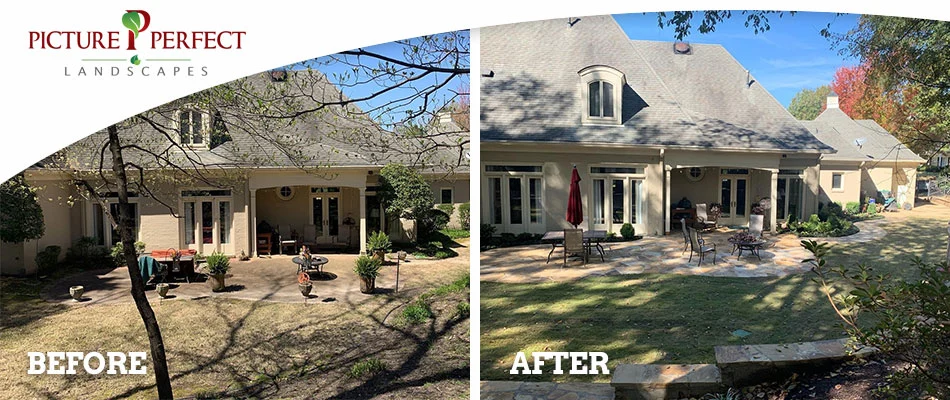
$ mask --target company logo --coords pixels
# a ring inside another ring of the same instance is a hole
[[[193,63],[190,53],[199,50],[240,50],[247,31],[229,30],[197,30],[179,31],[163,30],[152,28],[152,15],[145,10],[126,10],[121,16],[121,24],[127,30],[100,31],[58,30],[29,32],[29,50],[84,50],[95,51],[96,55],[113,54],[117,51],[134,53],[130,55],[127,53],[120,58],[81,58],[82,64],[72,67],[64,66],[64,76],[118,76],[123,75],[162,76],[193,75],[199,70],[202,76],[207,75],[207,66],[182,65],[181,63]],[[137,71],[129,66],[123,74],[123,69],[115,66],[105,66],[104,63],[119,63],[129,63],[142,68]],[[154,72],[142,63],[161,63]],[[169,68],[164,68],[169,63],[177,63]],[[91,66],[85,63],[97,63]]]

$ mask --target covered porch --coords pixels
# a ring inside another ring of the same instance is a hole
[[[283,240],[293,239],[300,244],[307,244],[322,252],[333,251],[358,251],[365,255],[368,233],[383,229],[384,217],[375,190],[376,175],[364,169],[357,171],[347,171],[336,173],[331,176],[311,174],[302,172],[260,173],[249,178],[249,231],[253,256],[292,252],[290,248],[282,249],[279,242],[283,233]]]
[[[792,217],[802,219],[816,209],[818,186],[818,167],[804,159],[790,158],[786,155],[766,154],[711,153],[670,154],[664,169],[665,207],[665,230],[668,235],[679,225],[679,219],[685,217],[696,217],[696,204],[705,204],[707,210],[716,204],[722,209],[717,225],[736,228],[747,227],[754,208],[762,205],[765,228],[775,234],[780,222]]]

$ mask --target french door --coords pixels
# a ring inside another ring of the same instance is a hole
[[[802,210],[804,189],[803,191],[803,179],[800,177],[785,177],[779,176],[777,183],[778,192],[776,196],[777,201],[776,218],[779,220],[785,220],[791,217],[801,221],[803,217]]]
[[[720,200],[722,207],[722,213],[719,220],[723,225],[746,225],[748,222],[748,216],[750,211],[749,202],[748,183],[749,179],[747,175],[741,176],[722,175],[720,178]]]
[[[543,177],[524,174],[506,174],[501,176],[491,176],[487,177],[488,200],[487,207],[488,222],[496,227],[499,233],[521,233],[526,232],[543,233],[545,229],[543,211]],[[519,171],[501,171],[505,172],[521,172]]]
[[[226,254],[234,254],[234,249],[232,233],[233,227],[233,204],[230,198],[197,197],[190,197],[183,200],[184,247],[195,250],[203,254],[209,254],[213,252],[220,252]]]
[[[340,233],[340,195],[337,193],[323,193],[311,195],[311,216],[310,221],[316,228],[316,238],[318,242],[335,242]]]
[[[600,176],[592,175],[592,205],[591,216],[593,229],[619,233],[623,224],[628,223],[632,224],[636,231],[643,232],[645,228],[643,214],[643,179],[620,176]]]

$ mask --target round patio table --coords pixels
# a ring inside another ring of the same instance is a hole
[[[328,263],[329,260],[325,257],[322,256],[312,255],[308,266],[300,256],[293,257],[292,261],[298,265],[298,272],[322,272],[322,266]]]
[[[742,241],[731,238],[727,240],[736,247],[739,252],[737,259],[741,258],[743,250],[750,252],[754,255],[761,261],[760,250],[762,246],[769,242],[762,239],[758,239],[750,241]]]

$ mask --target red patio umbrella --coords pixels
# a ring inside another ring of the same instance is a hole
[[[566,213],[566,220],[576,228],[580,224],[583,222],[583,212],[579,182],[582,181],[575,165],[572,172],[569,192],[568,205]]]

